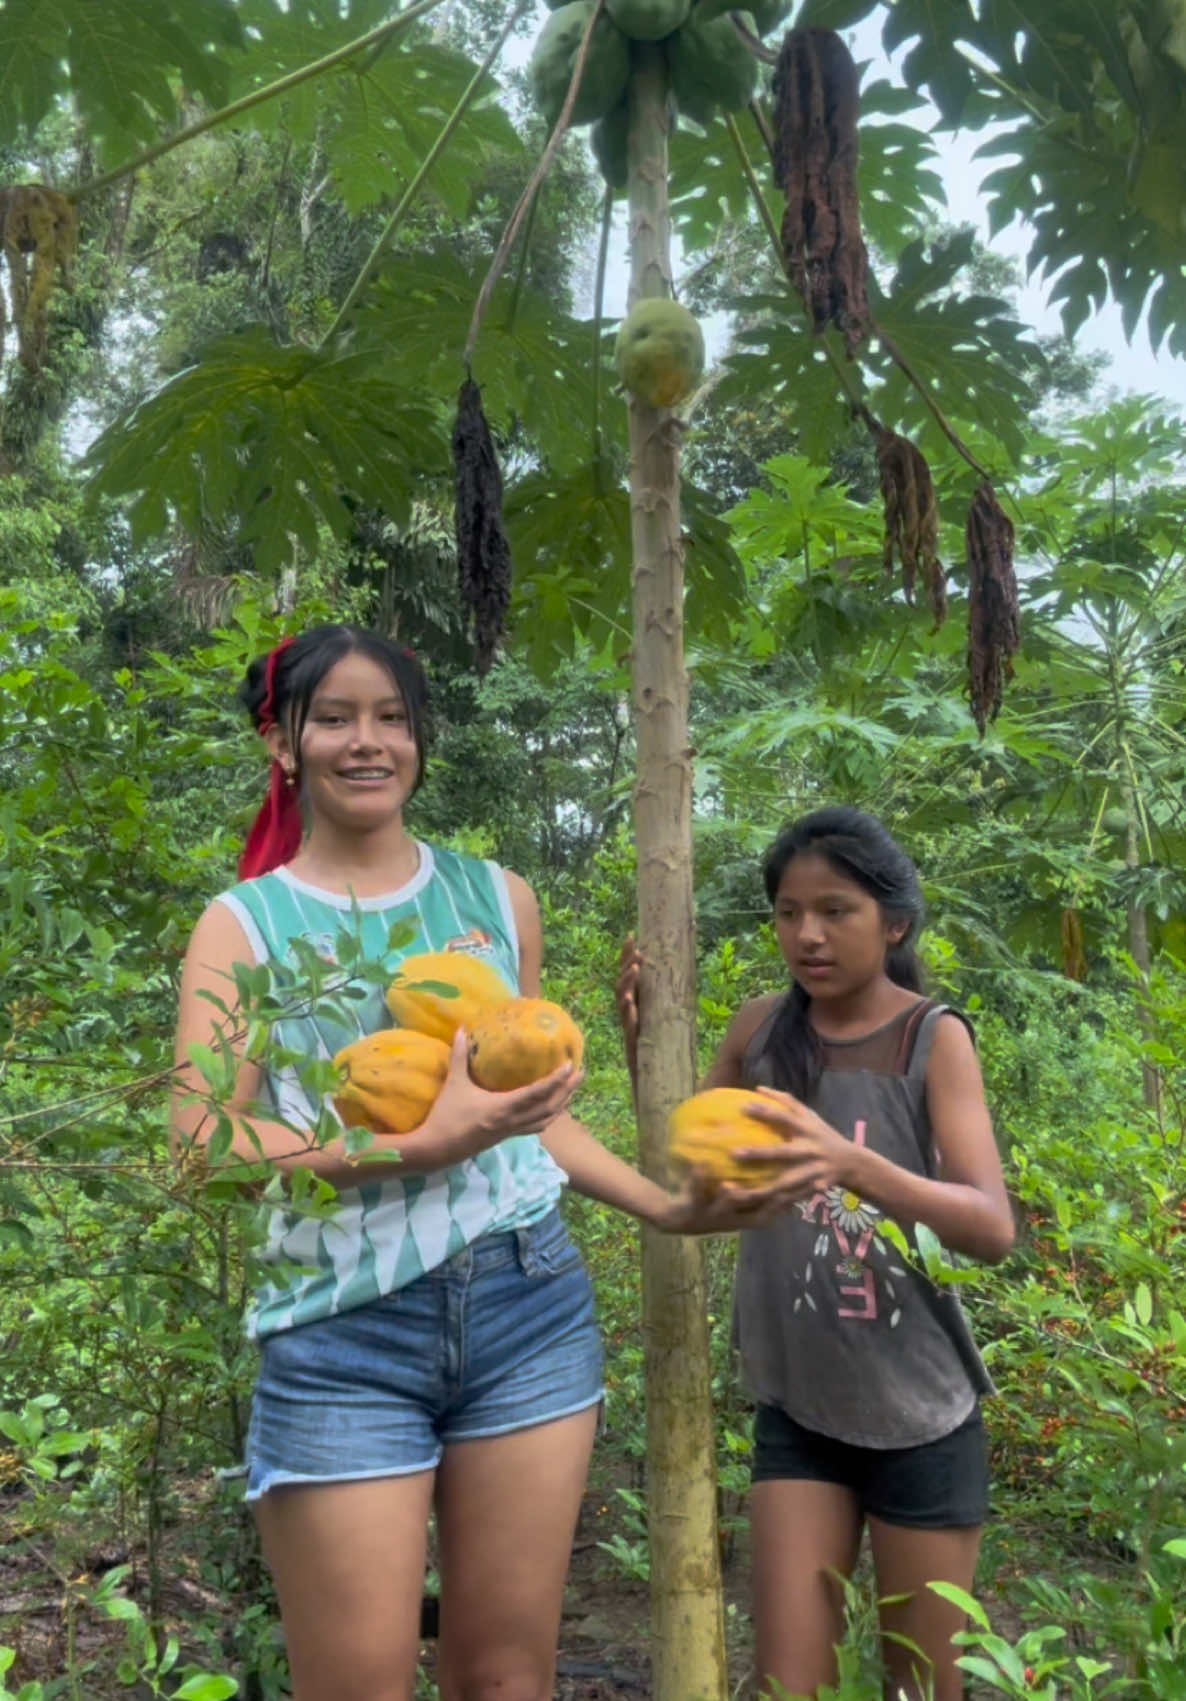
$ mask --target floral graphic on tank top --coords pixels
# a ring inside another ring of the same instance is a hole
[[[819,1310],[811,1285],[818,1263],[840,1254],[831,1268],[836,1278],[837,1317],[874,1322],[879,1318],[877,1274],[869,1260],[871,1252],[885,1261],[887,1248],[876,1232],[883,1212],[851,1190],[833,1185],[798,1203],[796,1210],[804,1221],[823,1225],[813,1244],[812,1255],[803,1268],[803,1293],[794,1300],[795,1312],[805,1303],[813,1310]],[[888,1263],[880,1281],[886,1299],[891,1303],[898,1299],[893,1277],[905,1277],[905,1269]],[[859,1119],[854,1126],[853,1141],[858,1146],[865,1145],[867,1124]],[[897,1327],[902,1312],[895,1303],[889,1317],[889,1327]]]

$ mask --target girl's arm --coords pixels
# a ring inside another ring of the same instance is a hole
[[[705,1233],[726,1232],[763,1222],[766,1195],[738,1198],[694,1180],[672,1194],[613,1153],[569,1113],[563,1112],[543,1129],[540,1138],[558,1166],[566,1171],[572,1190],[624,1212],[668,1233]],[[524,996],[539,996],[543,944],[538,905],[532,890],[520,877],[506,873],[519,937],[521,991]],[[628,1008],[637,1009],[637,971],[628,969],[625,951],[616,999],[627,1039],[628,1064],[633,1079],[632,1027],[628,1023]],[[733,1027],[743,1028],[744,1010]],[[737,1069],[746,1043],[743,1038],[738,1056]]]
[[[281,1170],[308,1169],[335,1186],[356,1186],[406,1173],[422,1173],[449,1167],[514,1133],[535,1129],[567,1103],[579,1079],[567,1066],[530,1087],[509,1093],[486,1093],[467,1076],[465,1034],[458,1035],[444,1087],[423,1126],[404,1135],[377,1133],[369,1154],[352,1159],[341,1136],[319,1146],[312,1131],[296,1132],[280,1121],[246,1113],[262,1092],[263,1078],[259,1065],[242,1058],[243,1040],[231,1038],[231,1048],[240,1061],[233,1091],[225,1108],[233,1123],[232,1157],[251,1164],[263,1157]],[[186,955],[180,993],[172,1121],[174,1153],[206,1147],[215,1130],[216,1114],[207,1101],[209,1092],[189,1058],[192,1044],[217,1044],[223,1032],[233,1036],[238,1026],[232,965],[254,961],[241,924],[225,903],[212,904],[197,924]],[[400,1163],[369,1161],[370,1153],[399,1153]],[[229,1019],[201,994],[209,992],[231,1008]]]
[[[784,1151],[756,1150],[754,1155],[782,1163],[800,1198],[837,1185],[870,1201],[903,1226],[919,1222],[930,1228],[947,1248],[991,1264],[1002,1260],[1014,1245],[1015,1229],[976,1055],[969,1033],[960,1019],[947,1014],[939,1019],[927,1070],[927,1103],[941,1174],[933,1179],[908,1171],[867,1147],[855,1145],[790,1094],[768,1092],[769,1106],[752,1114],[787,1135]]]
[[[567,1112],[558,1115],[541,1130],[540,1139],[558,1166],[566,1172],[572,1190],[658,1227],[666,1227],[673,1196],[610,1151],[582,1124]],[[525,997],[540,997],[543,941],[538,902],[530,886],[520,876],[505,872],[518,935],[520,994]]]
[[[739,1087],[743,1085],[743,1061],[750,1041],[765,1018],[782,997],[782,993],[772,993],[747,1002],[733,1019],[715,1059],[697,1090],[701,1091],[719,1087]],[[627,1066],[636,1094],[637,1088],[637,1042],[639,1022],[638,997],[641,962],[641,954],[633,939],[628,937],[622,949],[615,992],[615,998],[623,1034]]]

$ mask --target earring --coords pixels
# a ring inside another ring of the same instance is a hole
[[[296,784],[296,778],[295,767],[290,764],[285,764],[284,768],[285,784],[286,788],[292,789]]]

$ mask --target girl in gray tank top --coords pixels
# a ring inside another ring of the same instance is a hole
[[[764,874],[776,935],[794,981],[788,994],[756,1000],[738,1014],[704,1085],[769,1089],[760,1119],[786,1138],[773,1154],[781,1178],[753,1200],[762,1225],[742,1234],[734,1324],[745,1379],[757,1403],[752,1501],[755,1624],[759,1680],[777,1693],[812,1696],[836,1679],[835,1646],[843,1634],[843,1600],[835,1578],[852,1573],[864,1526],[870,1531],[882,1616],[887,1696],[955,1701],[964,1693],[951,1639],[963,1616],[926,1586],[937,1579],[972,1588],[988,1487],[978,1400],[993,1389],[952,1288],[936,1287],[882,1230],[890,1219],[909,1237],[923,1225],[952,1253],[997,1262],[1013,1244],[1013,1222],[969,1030],[961,1016],[925,999],[913,944],[923,913],[917,871],[880,823],[853,808],[831,808],[810,815],[784,832],[768,854]],[[768,1146],[748,1155],[770,1161]]]

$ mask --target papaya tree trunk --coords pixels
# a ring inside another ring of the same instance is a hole
[[[1150,989],[1152,960],[1146,907],[1131,901],[1127,908],[1128,950],[1141,975],[1143,992],[1148,995]],[[1125,854],[1126,867],[1131,870],[1140,866],[1139,822],[1135,792],[1129,784],[1122,788],[1127,819]],[[1142,1062],[1142,1087],[1145,1105],[1158,1116],[1162,1113],[1162,1088],[1161,1073],[1153,1062],[1146,1058]],[[1156,1037],[1156,1026],[1151,1010],[1143,1003],[1138,1014],[1143,1037],[1148,1044]]]
[[[680,516],[680,422],[631,398],[629,410],[633,563],[633,675],[638,764],[635,798],[639,940],[644,959],[638,1061],[638,1114],[641,1163],[647,1175],[666,1180],[666,1122],[671,1109],[695,1090],[695,959],[691,829],[691,772],[683,634],[683,549]],[[653,1695],[658,1701],[723,1701],[727,1691],[716,1511],[716,1479],[705,1280],[699,1242],[643,1230],[643,1297],[647,1402],[647,1495],[651,1580]],[[629,120],[630,301],[671,294],[666,75],[660,47],[636,43]]]

